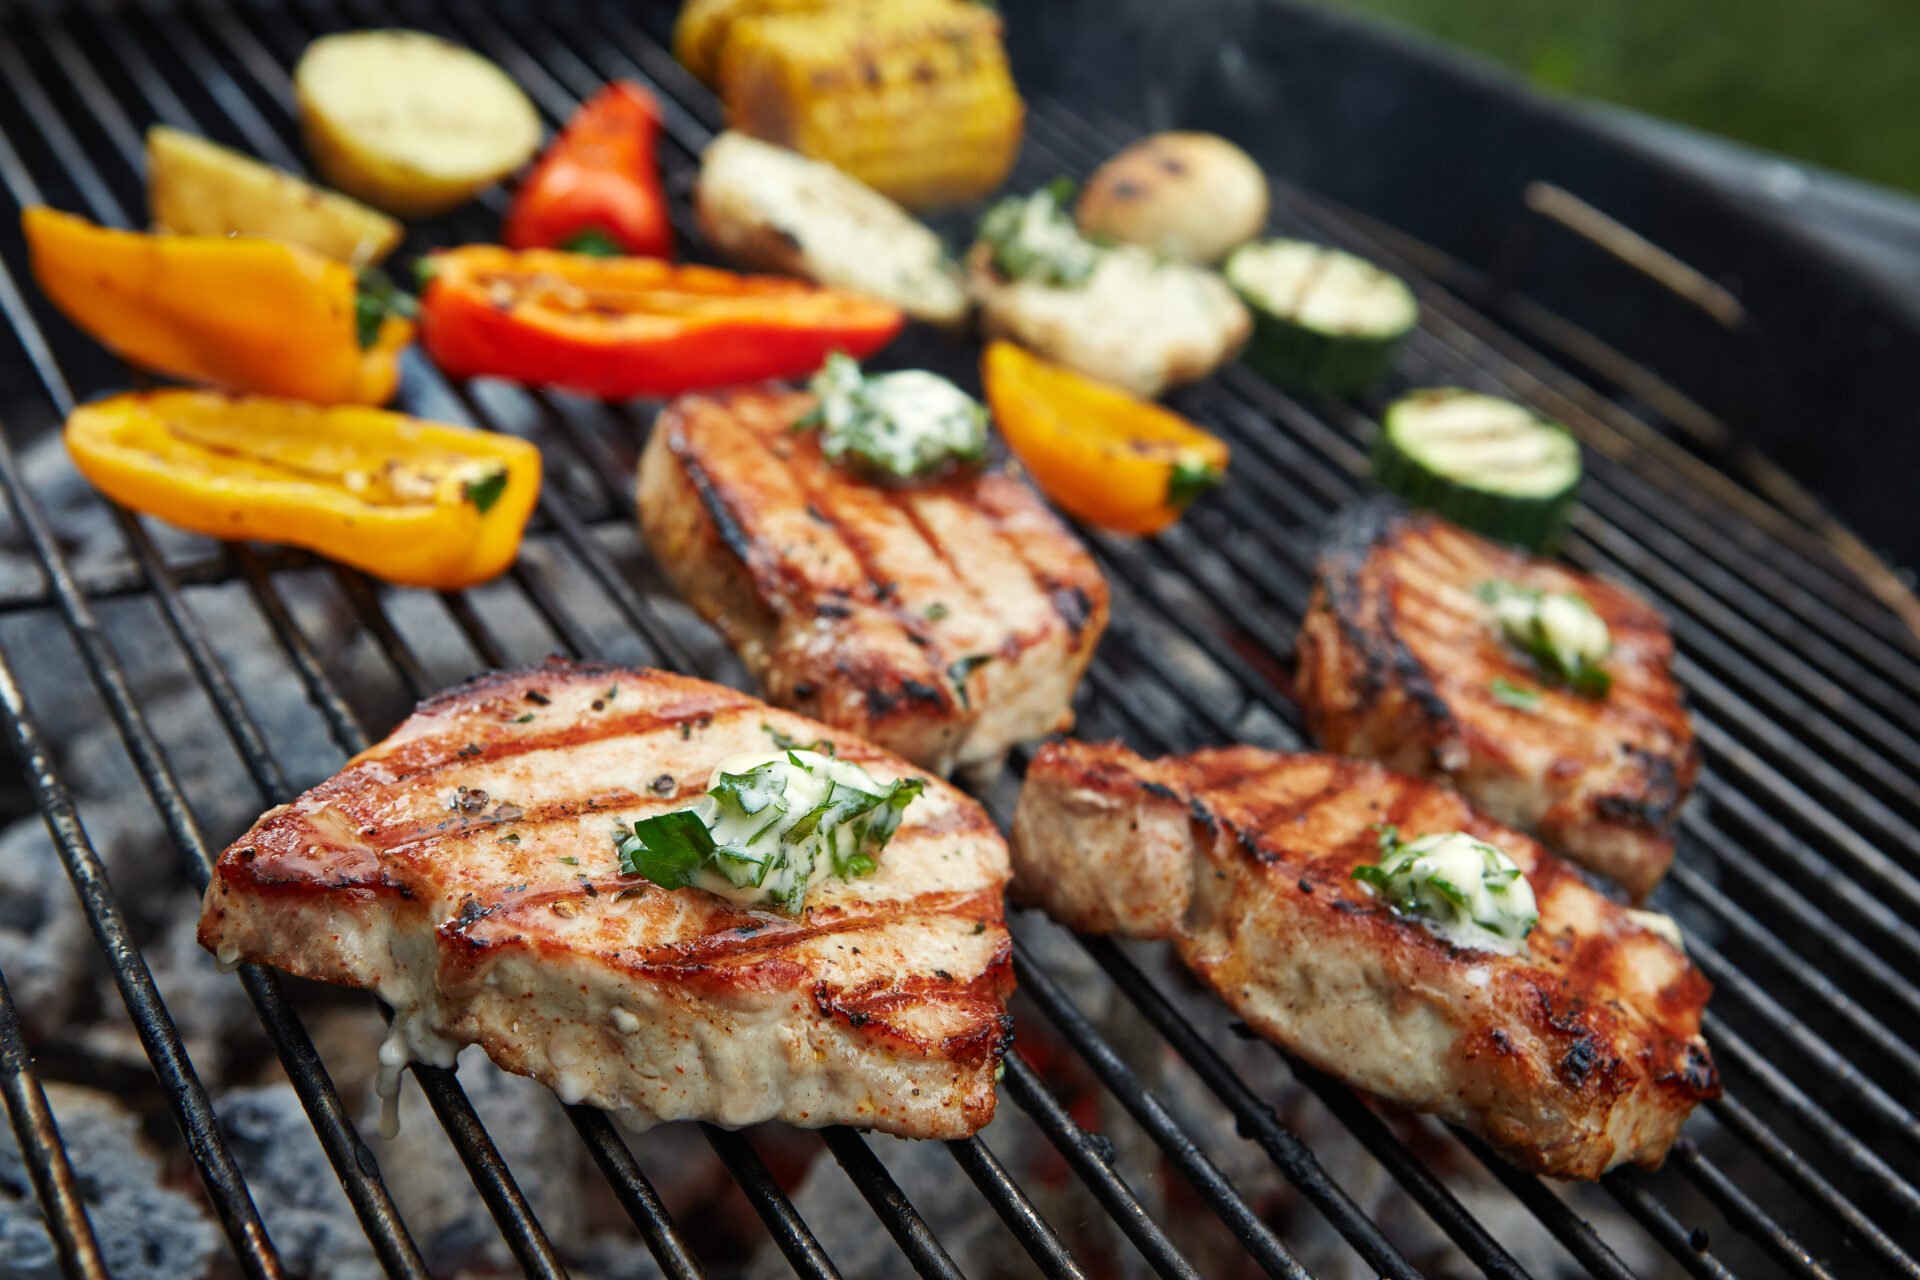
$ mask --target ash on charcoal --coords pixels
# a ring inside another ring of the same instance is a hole
[[[111,1273],[120,1280],[188,1280],[205,1275],[220,1238],[197,1200],[163,1185],[162,1164],[140,1134],[140,1119],[109,1094],[54,1082],[46,1088],[75,1170],[95,1233]],[[10,1126],[0,1131],[0,1274],[11,1280],[57,1280],[62,1274]]]
[[[904,1140],[868,1134],[864,1138],[914,1204],[962,1273],[994,1280],[1022,1280],[1039,1275],[942,1143]],[[912,1272],[899,1248],[832,1155],[821,1154],[791,1196],[794,1204],[846,1280],[886,1280]],[[1000,1119],[981,1133],[981,1138],[1018,1177],[1029,1151],[1028,1136]],[[773,1280],[793,1274],[791,1266],[770,1242],[759,1250],[747,1272],[748,1280]],[[1041,1212],[1057,1225],[1064,1220],[1056,1209],[1036,1200]],[[1044,1196],[1045,1187],[1028,1184],[1029,1195]]]
[[[198,943],[199,894],[184,889],[158,896],[157,936],[143,946],[143,955],[200,1075],[207,1080],[229,1079],[235,1053],[259,1050],[258,1017],[238,977],[220,971],[213,956]],[[148,1058],[135,1030],[126,1019],[110,1016],[79,1032],[75,1038],[86,1051],[101,1058],[145,1069]],[[103,972],[96,981],[101,1008],[118,1010],[118,993],[111,975]]]
[[[13,822],[0,832],[0,972],[4,972],[29,1032],[66,1025],[76,996],[82,987],[94,946],[82,912],[42,822],[36,817]]]
[[[250,1185],[258,1209],[291,1275],[309,1280],[373,1280],[382,1272],[306,1113],[290,1085],[278,1084],[229,1090],[216,1102],[221,1128]]]
[[[371,1098],[359,1123],[379,1161],[399,1209],[436,1274],[468,1268],[479,1274],[515,1274],[515,1269],[497,1228],[416,1082],[404,1080],[400,1100],[400,1133],[392,1141],[377,1138],[379,1101]],[[481,1054],[465,1054],[457,1077],[548,1234],[563,1250],[586,1235],[582,1177],[597,1176],[557,1099],[542,1084],[496,1069]]]

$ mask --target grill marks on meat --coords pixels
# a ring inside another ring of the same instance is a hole
[[[1558,1177],[1592,1178],[1623,1162],[1658,1165],[1695,1104],[1718,1093],[1716,1078],[1698,1023],[1711,986],[1680,951],[1529,838],[1481,817],[1455,792],[1363,761],[1236,747],[1147,762],[1120,745],[1062,741],[1043,746],[1028,771],[1013,825],[1014,893],[1079,931],[1170,940],[1191,969],[1249,1024],[1298,1056],[1358,1087],[1473,1130],[1521,1166]],[[1499,845],[1523,868],[1539,902],[1540,918],[1524,957],[1457,949],[1394,911],[1350,877],[1354,866],[1379,860],[1378,824],[1396,824],[1404,838],[1457,829]]]
[[[857,732],[935,772],[997,765],[1011,745],[1071,726],[1071,696],[1106,624],[1109,591],[1086,551],[1020,480],[995,470],[910,486],[872,484],[823,459],[815,432],[795,432],[791,425],[813,406],[810,396],[764,387],[682,398],[661,413],[641,461],[639,519],[650,547],[683,597],[721,629],[772,701]]]
[[[1673,645],[1664,622],[1653,606],[1618,585],[1498,546],[1434,517],[1375,500],[1345,510],[1333,520],[1319,559],[1313,598],[1299,637],[1298,694],[1319,743],[1331,751],[1377,759],[1401,771],[1449,781],[1498,821],[1533,831],[1568,857],[1616,881],[1639,901],[1657,885],[1673,859],[1672,824],[1698,772],[1692,730],[1672,669]],[[1489,579],[1583,595],[1608,625],[1615,647],[1604,665],[1613,682],[1605,699],[1589,699],[1541,682],[1530,657],[1505,641],[1474,590]],[[1497,678],[1541,694],[1527,711],[1504,704],[1492,692]]]
[[[809,1127],[842,1122],[908,1136],[964,1137],[992,1118],[1012,974],[1001,897],[1009,869],[1000,835],[976,803],[936,779],[908,808],[873,877],[817,885],[800,919],[748,909],[697,890],[668,891],[619,872],[614,833],[644,814],[685,807],[704,791],[715,763],[736,752],[774,749],[766,726],[804,742],[823,736],[824,726],[712,684],[663,673],[558,663],[480,678],[425,702],[395,733],[291,804],[273,810],[221,856],[203,908],[200,941],[224,958],[264,962],[310,978],[377,990],[396,1010],[396,1029],[413,1058],[449,1066],[461,1045],[477,1042],[501,1066],[543,1080],[564,1098],[624,1113],[631,1122],[700,1117],[735,1127],[774,1118]],[[916,770],[844,734],[837,749],[883,782]]]

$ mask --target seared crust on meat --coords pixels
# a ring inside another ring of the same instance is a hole
[[[1663,619],[1649,603],[1619,585],[1496,545],[1432,516],[1375,499],[1344,510],[1330,524],[1319,559],[1313,597],[1299,636],[1298,696],[1319,743],[1330,751],[1376,759],[1404,772],[1448,780],[1494,819],[1534,832],[1565,856],[1618,882],[1638,902],[1660,882],[1673,858],[1673,823],[1698,769],[1690,720],[1671,670],[1673,644]],[[1593,700],[1541,682],[1530,657],[1505,641],[1474,588],[1492,579],[1584,596],[1608,626],[1615,648],[1604,664],[1613,681],[1606,697]],[[1539,693],[1537,706],[1519,710],[1494,696],[1496,678]]]
[[[1718,1094],[1717,1074],[1698,1027],[1711,984],[1642,914],[1609,901],[1530,838],[1478,816],[1456,792],[1358,760],[1236,747],[1147,762],[1120,745],[1063,741],[1044,746],[1028,770],[1013,824],[1014,893],[1077,930],[1170,940],[1193,971],[1248,1023],[1286,1049],[1362,1089],[1461,1124],[1525,1168],[1558,1177],[1593,1178],[1623,1162],[1657,1167],[1695,1104]],[[1524,870],[1538,900],[1540,919],[1521,957],[1456,948],[1395,911],[1351,877],[1354,866],[1377,861],[1382,823],[1397,825],[1404,839],[1456,829],[1498,845]]]
[[[771,701],[854,731],[933,771],[996,766],[1011,745],[1071,726],[1071,696],[1107,623],[1109,590],[1088,554],[1024,483],[1004,472],[991,471],[895,488],[870,482],[824,460],[815,432],[793,432],[792,424],[812,408],[812,397],[769,386],[685,397],[668,406],[656,422],[639,468],[639,513],[646,541],[680,592],[726,635]]]
[[[564,1099],[617,1111],[633,1124],[694,1117],[734,1127],[774,1119],[808,1127],[845,1123],[907,1136],[953,1138],[974,1133],[995,1111],[995,1073],[1007,1042],[1012,971],[1001,897],[1009,866],[1003,841],[977,803],[931,778],[868,878],[823,881],[799,918],[741,907],[697,889],[669,891],[619,871],[614,831],[642,815],[691,804],[725,756],[773,749],[772,730],[809,742],[833,731],[720,686],[667,673],[558,662],[482,677],[427,700],[395,733],[292,803],[272,810],[221,856],[204,902],[199,940],[223,958],[262,962],[314,979],[376,990],[396,1009],[396,1030],[412,1058],[449,1066],[460,1045],[478,1043],[501,1066],[543,1080]],[[868,744],[840,734],[837,751],[884,782],[919,771]]]

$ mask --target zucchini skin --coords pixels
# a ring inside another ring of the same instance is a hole
[[[1359,394],[1382,379],[1390,370],[1400,346],[1418,324],[1419,304],[1405,282],[1357,256],[1313,242],[1281,238],[1244,244],[1224,263],[1223,274],[1254,316],[1253,332],[1241,358],[1248,366],[1276,385],[1292,390],[1342,396]],[[1393,291],[1405,302],[1406,315],[1398,329],[1345,332],[1310,325],[1296,317],[1329,265],[1362,274],[1357,287]],[[1272,277],[1263,269],[1270,256],[1302,253],[1312,255],[1305,280],[1292,282],[1292,307],[1271,300]]]
[[[1370,454],[1373,473],[1379,485],[1414,506],[1431,510],[1454,523],[1485,536],[1522,547],[1534,553],[1549,553],[1556,545],[1577,494],[1581,473],[1577,472],[1561,491],[1540,497],[1487,492],[1450,477],[1422,463],[1393,440],[1395,416],[1413,396],[1390,405]]]
[[[1285,389],[1339,396],[1356,395],[1377,383],[1387,375],[1398,351],[1411,328],[1386,336],[1326,334],[1266,311],[1257,299],[1242,290],[1242,297],[1255,317],[1252,333],[1241,360],[1262,376]]]

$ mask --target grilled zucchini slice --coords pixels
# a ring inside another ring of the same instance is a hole
[[[1385,488],[1468,529],[1536,551],[1549,547],[1562,529],[1582,474],[1578,444],[1566,429],[1513,402],[1457,388],[1434,388],[1412,393],[1389,406],[1372,457],[1375,476]]]
[[[1224,274],[1255,314],[1254,334],[1242,358],[1269,380],[1289,389],[1341,395],[1356,394],[1385,376],[1402,341],[1418,321],[1418,304],[1404,282],[1359,257],[1308,242],[1278,239],[1243,246],[1228,259]]]

